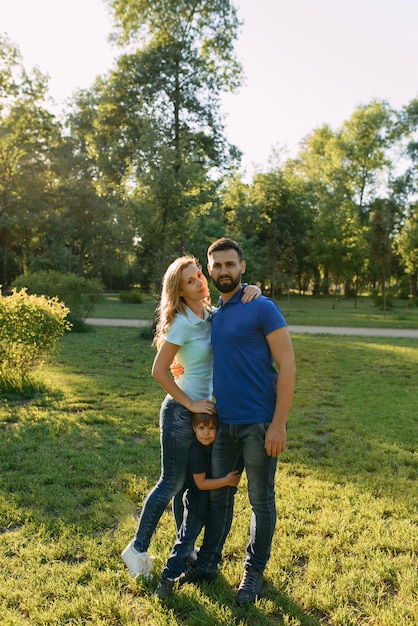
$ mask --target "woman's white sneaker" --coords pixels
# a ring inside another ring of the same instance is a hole
[[[149,578],[151,576],[153,565],[151,557],[145,552],[140,553],[134,548],[133,541],[131,541],[124,550],[121,555],[132,577],[134,578],[139,575]]]

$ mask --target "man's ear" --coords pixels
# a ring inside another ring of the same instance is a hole
[[[243,274],[245,273],[246,269],[246,262],[244,259],[241,263],[242,273]]]

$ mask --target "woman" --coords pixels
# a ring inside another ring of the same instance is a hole
[[[158,483],[149,494],[144,505],[135,537],[123,551],[122,557],[132,576],[149,576],[152,570],[152,562],[147,552],[153,532],[169,502],[173,497],[173,510],[178,530],[182,522],[183,512],[181,493],[185,481],[189,451],[193,440],[192,413],[205,413],[213,415],[217,412],[212,399],[212,357],[210,319],[211,309],[207,279],[193,256],[184,256],[175,260],[169,267],[164,275],[161,299],[158,311],[158,320],[154,342],[158,351],[152,367],[152,376],[167,393],[160,410],[161,458],[162,471]],[[168,370],[174,359],[183,366],[185,373],[174,380]],[[258,287],[249,286],[243,297],[243,302],[248,302],[261,293]]]

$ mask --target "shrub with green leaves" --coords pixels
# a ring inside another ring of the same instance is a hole
[[[119,301],[130,304],[141,304],[144,300],[144,294],[138,289],[134,289],[130,290],[122,291],[119,294]]]
[[[53,351],[56,347],[57,341],[71,326],[67,319],[69,309],[55,297],[49,299],[44,296],[29,295],[25,289],[18,291],[14,288],[10,296],[2,296],[0,291],[0,388],[21,390],[28,378],[30,371],[35,364],[39,363],[43,355],[47,352]]]
[[[83,320],[90,315],[98,301],[102,298],[103,290],[103,285],[99,279],[88,279],[71,274],[63,274],[56,271],[50,270],[25,274],[21,276],[14,281],[13,286],[18,289],[26,288],[28,293],[32,294],[43,295],[50,298],[56,297],[61,301],[65,303],[69,310],[69,319],[72,323]]]

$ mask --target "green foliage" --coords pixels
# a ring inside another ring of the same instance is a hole
[[[234,48],[240,25],[235,5],[229,0],[155,0],[106,0],[115,22],[114,40],[121,44],[122,52],[111,71],[89,89],[78,93],[63,125],[46,107],[47,79],[38,69],[27,70],[16,47],[0,34],[0,282],[6,290],[20,273],[52,269],[88,277],[101,277],[109,291],[139,285],[144,292],[159,293],[161,275],[173,258],[187,251],[198,256],[204,265],[207,245],[226,233],[243,244],[251,283],[257,281],[274,297],[295,287],[302,294],[313,287],[316,295],[328,293],[330,287],[342,286],[347,294],[358,293],[374,284],[383,292],[407,276],[410,286],[411,301],[417,301],[417,251],[418,101],[416,97],[396,112],[384,101],[375,100],[358,106],[337,130],[325,125],[306,136],[295,160],[273,153],[267,172],[258,172],[251,183],[243,183],[238,172],[239,150],[227,142],[220,103],[222,94],[239,86],[243,75]],[[69,305],[75,324],[88,314]],[[235,175],[225,186],[224,175]]]
[[[140,290],[136,289],[131,289],[133,290],[121,291],[119,294],[119,298],[121,302],[133,304],[141,304],[144,300],[145,296]]]
[[[418,203],[415,203],[409,207],[403,228],[399,236],[398,241],[400,253],[404,261],[406,270],[410,277],[414,277],[416,282],[418,274]]]
[[[195,227],[195,218],[203,213],[207,214],[216,195],[216,177],[230,166],[237,152],[226,140],[220,106],[220,97],[223,92],[232,91],[241,83],[241,67],[234,50],[239,24],[236,8],[230,0],[200,0],[196,2],[164,0],[150,3],[139,0],[109,0],[116,27],[115,39],[130,52],[122,55],[107,80],[97,84],[95,94],[97,115],[89,142],[89,153],[94,145],[107,185],[121,188],[141,242],[138,246],[138,266],[144,269],[149,282],[158,289],[162,274],[175,255],[182,254]]]
[[[31,370],[46,353],[54,350],[58,339],[71,327],[67,320],[68,308],[56,298],[49,299],[43,296],[29,295],[24,289],[18,292],[15,288],[10,296],[0,296],[0,390],[23,390],[28,381]]]
[[[56,297],[65,303],[69,310],[68,319],[75,324],[87,318],[102,297],[103,287],[102,283],[97,279],[88,279],[70,274],[64,274],[54,271],[41,271],[23,275],[14,281],[13,286],[17,289],[27,288],[28,293],[45,295],[51,298]]]
[[[60,140],[60,128],[58,122],[45,106],[47,78],[36,68],[30,72],[25,69],[19,51],[4,36],[0,35],[0,152],[0,222],[2,234],[0,244],[0,283],[8,288],[21,267],[27,265],[27,260],[39,246],[38,234],[45,216],[51,209],[51,164],[53,152]]]
[[[383,310],[384,307],[393,308],[394,304],[394,297],[392,293],[385,294],[385,296],[381,295],[378,290],[374,289],[372,292],[372,297],[374,304],[374,306],[379,308]]]

